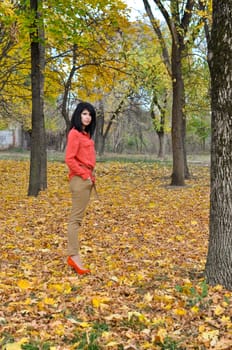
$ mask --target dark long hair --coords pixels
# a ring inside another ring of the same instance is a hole
[[[88,110],[91,116],[91,123],[87,126],[86,126],[85,130],[90,136],[91,137],[93,136],[96,126],[96,113],[95,109],[90,103],[86,102],[80,102],[77,106],[72,116],[71,121],[70,130],[73,128],[77,129],[80,132],[84,131],[83,126],[81,120],[81,114],[85,109]]]

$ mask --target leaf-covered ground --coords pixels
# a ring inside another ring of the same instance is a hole
[[[82,259],[92,272],[90,276],[78,277],[66,263],[66,238],[67,224],[70,208],[70,198],[66,166],[61,163],[48,163],[48,190],[40,194],[37,198],[27,197],[29,162],[25,161],[0,160],[1,194],[0,228],[1,246],[0,295],[0,345],[1,349],[54,350],[89,349],[131,350],[138,349],[232,349],[232,334],[231,311],[232,294],[220,286],[208,287],[204,281],[203,273],[207,251],[209,200],[209,168],[197,166],[191,169],[193,177],[184,188],[169,188],[171,168],[145,163],[98,163],[97,168],[97,182],[99,201],[93,195],[84,220],[81,232]]]

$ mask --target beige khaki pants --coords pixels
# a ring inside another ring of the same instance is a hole
[[[68,247],[67,252],[69,256],[76,255],[79,253],[79,228],[81,224],[85,211],[89,201],[92,187],[92,183],[90,179],[84,180],[78,176],[74,176],[70,181],[70,189],[72,197],[72,207],[68,225]]]

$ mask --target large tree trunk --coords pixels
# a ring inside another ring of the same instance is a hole
[[[34,31],[31,35],[31,75],[32,97],[32,126],[31,143],[30,166],[30,173],[28,195],[37,196],[40,190],[47,188],[47,163],[46,142],[44,118],[44,76],[45,58],[44,35],[44,31],[42,27],[38,27],[38,17],[39,19],[38,7],[42,5],[40,0],[31,0],[30,2],[31,10],[35,12],[35,18],[34,25],[36,29]]]
[[[209,49],[211,81],[212,127],[211,168],[210,218],[210,228],[208,253],[205,272],[207,281],[210,285],[222,285],[232,291],[232,182],[231,178],[232,172],[232,48],[231,44],[232,38],[232,0],[213,0],[213,20],[211,41]]]
[[[173,162],[173,169],[171,185],[179,186],[183,186],[185,184],[184,177],[184,156],[183,133],[183,117],[184,95],[184,85],[182,76],[181,59],[181,52],[178,44],[173,41],[172,46],[172,75],[173,87],[172,122],[172,140]]]

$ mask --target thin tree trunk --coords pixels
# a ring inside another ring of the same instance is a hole
[[[165,136],[164,132],[157,132],[159,141],[159,143],[158,158],[159,158],[163,159],[165,155]]]
[[[114,120],[120,113],[124,105],[126,98],[130,95],[128,94],[122,99],[116,109],[112,114],[110,119],[104,131],[104,125],[105,121],[104,116],[104,112],[103,101],[101,101],[99,105],[99,109],[97,121],[96,136],[96,148],[100,156],[104,153],[105,145],[106,140]]]
[[[158,154],[157,153],[158,158],[163,158],[165,154],[165,143],[164,145],[165,139],[165,131],[164,133],[165,127],[165,122],[167,110],[167,91],[165,91],[164,96],[163,108],[158,101],[158,100],[154,90],[153,92],[153,96],[150,108],[151,112],[151,118],[152,118],[155,130],[158,136],[159,141],[159,145]],[[155,113],[154,108],[155,104],[159,110],[160,114],[160,118],[158,122],[157,118],[158,119]]]
[[[172,16],[170,16],[163,3],[161,0],[154,0],[155,4],[157,5],[165,20],[172,36],[172,55],[171,60],[169,58],[169,54],[160,27],[159,22],[154,17],[148,0],[143,0],[146,11],[150,19],[152,25],[161,45],[163,58],[166,67],[172,79],[173,87],[172,125],[172,137],[173,159],[173,169],[171,185],[182,186],[185,184],[184,179],[189,177],[189,172],[187,164],[187,158],[185,142],[185,130],[184,109],[185,101],[183,77],[181,64],[182,54],[185,49],[185,41],[192,16],[193,7],[195,3],[195,0],[187,0],[185,3],[185,9],[182,16],[180,9],[178,0],[170,0],[170,9]],[[171,70],[170,67],[170,61],[171,61]]]
[[[31,35],[31,72],[32,106],[32,126],[31,143],[30,166],[30,173],[28,193],[29,196],[37,196],[39,192],[47,187],[47,164],[46,141],[44,119],[44,75],[45,59],[44,36],[44,32],[43,28],[37,26],[39,14],[38,9],[39,5],[42,5],[40,0],[31,0],[30,4],[31,10],[35,12],[35,21],[33,25],[37,28],[35,30]]]
[[[71,89],[72,85],[72,81],[77,69],[77,46],[75,43],[72,48],[72,67],[67,80],[64,84],[64,91],[61,108],[61,113],[64,119],[66,127],[66,138],[69,131],[71,123],[69,117],[69,96]]]
[[[210,203],[210,228],[208,252],[205,271],[207,282],[211,285],[222,285],[227,289],[232,290],[232,183],[231,179],[232,169],[232,48],[231,44],[232,38],[232,0],[213,0],[213,20],[211,40],[209,54],[211,58],[209,62],[211,77],[211,94],[212,116],[212,134],[211,157],[211,180]]]
[[[191,177],[190,172],[188,166],[187,158],[186,141],[186,117],[184,113],[183,113],[182,126],[183,124],[182,133],[183,146],[184,158],[184,178],[186,179],[190,179]],[[183,105],[182,110],[183,111],[184,107]]]
[[[183,107],[184,103],[183,99],[184,87],[182,76],[181,61],[181,53],[177,43],[173,41],[172,48],[172,69],[173,91],[172,119],[172,139],[173,161],[173,169],[171,185],[179,186],[183,186],[185,184],[184,177],[184,158],[183,135]]]
[[[100,101],[97,113],[97,122],[95,136],[95,146],[98,154],[101,156],[104,152],[105,141],[103,133],[104,127],[104,110],[103,101]]]

